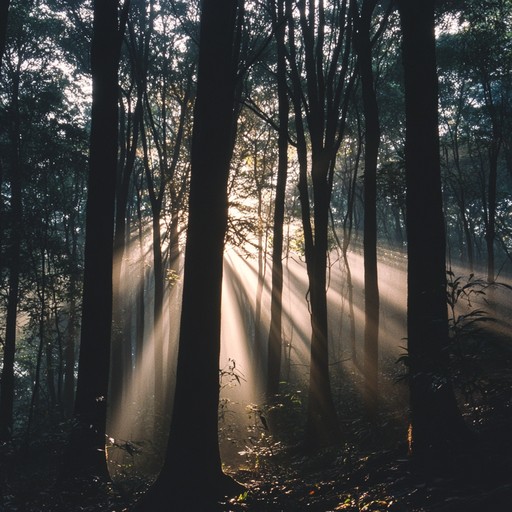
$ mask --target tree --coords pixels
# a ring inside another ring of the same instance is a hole
[[[130,340],[125,337],[124,322],[127,302],[122,291],[122,279],[123,261],[129,236],[127,226],[128,222],[127,218],[129,198],[136,160],[140,128],[142,116],[142,100],[144,88],[142,83],[145,79],[145,73],[147,56],[137,54],[138,48],[134,29],[130,19],[127,23],[129,31],[128,44],[130,58],[129,83],[125,89],[121,82],[119,99],[120,109],[120,150],[116,190],[114,244],[113,255],[113,322],[111,363],[109,397],[114,407],[121,408],[125,405],[123,393],[130,377],[129,372],[132,366]],[[135,99],[132,98],[132,93],[135,88]],[[141,45],[145,50],[147,45]],[[132,13],[137,9],[131,8]]]
[[[466,18],[470,27],[465,31],[467,56],[473,60],[472,78],[475,85],[480,91],[479,98],[482,114],[480,123],[484,136],[485,151],[483,159],[488,167],[487,182],[482,188],[487,190],[486,197],[483,197],[485,236],[487,255],[487,282],[494,283],[496,278],[495,263],[495,247],[497,239],[497,215],[499,194],[498,187],[499,164],[505,137],[508,97],[511,83],[510,78],[512,63],[508,49],[510,38],[510,17],[506,15],[510,7],[507,1],[500,2],[490,0],[473,6],[467,13]]]
[[[355,47],[358,57],[358,64],[361,83],[365,124],[364,209],[364,237],[363,241],[364,261],[364,285],[365,307],[364,348],[365,402],[367,414],[375,420],[378,402],[378,348],[379,326],[379,299],[377,257],[377,172],[378,153],[380,138],[380,128],[379,117],[372,65],[372,47],[371,26],[372,16],[377,4],[377,0],[363,0],[360,11],[355,13]],[[358,9],[354,1],[353,6]]]
[[[2,323],[6,323],[6,348],[4,355],[0,424],[12,424],[0,430],[14,435],[19,434],[32,390],[34,407],[47,390],[48,407],[41,413],[33,407],[35,420],[56,419],[60,411],[64,370],[62,333],[67,316],[65,302],[72,266],[80,267],[79,256],[71,265],[65,245],[66,234],[77,238],[77,231],[65,233],[68,222],[78,225],[81,214],[79,195],[70,191],[73,179],[69,177],[84,168],[85,130],[79,118],[79,106],[68,107],[64,101],[72,86],[60,66],[64,60],[68,62],[56,40],[64,25],[63,21],[39,2],[14,3],[10,6],[8,43],[3,62],[2,85],[0,89],[0,124],[1,164],[5,174],[2,178],[0,242],[2,249],[2,287],[10,292],[2,295]],[[39,337],[39,350],[32,350],[31,339]],[[14,301],[14,280],[17,273],[18,297]],[[20,250],[13,251],[15,236]],[[71,363],[69,375],[74,375],[75,368]],[[8,397],[13,391],[18,398],[13,400]],[[74,279],[79,280],[79,274],[74,272]],[[19,212],[12,216],[13,209]]]
[[[168,510],[171,502],[176,509],[186,506],[193,495],[195,508],[202,509],[226,494],[240,492],[240,486],[223,474],[218,442],[220,315],[224,239],[227,221],[227,186],[235,126],[234,108],[236,78],[237,40],[236,36],[238,2],[234,0],[202,0],[198,77],[193,129],[189,217],[185,255],[184,282],[175,396],[169,439],[164,465],[156,482],[137,506],[137,510]]]
[[[12,437],[14,393],[14,363],[15,359],[17,322],[19,300],[21,264],[21,251],[23,227],[23,217],[22,154],[20,142],[21,127],[20,106],[20,72],[23,59],[23,55],[18,55],[12,78],[11,102],[9,116],[9,140],[10,144],[9,159],[9,172],[11,195],[10,217],[11,217],[7,255],[9,268],[7,307],[6,323],[0,395],[0,441],[6,441]]]
[[[172,36],[167,33],[165,39],[158,41],[158,34],[153,32],[154,17],[153,5],[151,1],[147,39],[151,37],[162,46],[153,50],[156,54],[154,59],[163,61],[159,68],[146,70],[147,76],[144,80],[144,90],[145,116],[141,121],[141,138],[143,147],[145,176],[152,214],[152,240],[154,291],[153,337],[155,366],[155,416],[157,420],[165,411],[165,373],[166,367],[164,363],[165,263],[162,248],[162,219],[165,213],[165,192],[170,190],[170,196],[174,203],[171,207],[172,216],[170,249],[172,264],[175,271],[179,257],[177,240],[178,234],[177,212],[179,208],[175,186],[179,178],[180,162],[186,142],[187,129],[190,118],[189,112],[193,95],[192,84],[192,74],[196,67],[184,60],[170,42]],[[179,60],[178,66],[183,66],[183,77],[171,72],[170,62]],[[152,147],[156,153],[155,164],[148,152]],[[152,82],[152,90],[148,90]],[[149,63],[148,55],[145,62]]]
[[[329,213],[336,156],[343,137],[349,98],[351,94],[354,76],[350,60],[352,31],[347,1],[329,3],[300,0],[297,5],[298,13],[293,12],[291,0],[287,2],[287,10],[289,45],[288,49],[291,81],[291,101],[294,113],[299,169],[299,191],[311,313],[311,352],[306,435],[306,445],[313,448],[319,445],[335,443],[339,438],[339,428],[332,395],[329,372],[328,312],[327,303],[327,266]]]
[[[278,136],[278,165],[275,197],[273,235],[272,262],[271,315],[268,342],[267,384],[266,391],[267,400],[271,400],[279,391],[279,385],[282,350],[282,323],[283,257],[283,231],[288,160],[289,114],[289,102],[286,78],[286,57],[285,36],[286,24],[284,0],[271,1],[277,56],[277,67],[276,71],[277,81],[279,123]]]
[[[445,258],[445,233],[442,203],[438,123],[438,89],[436,65],[433,0],[413,4],[404,0],[399,3],[403,40],[402,44],[405,86],[406,116],[406,219],[408,254],[408,358],[410,401],[409,447],[411,455],[422,467],[442,467],[450,458],[457,446],[464,442],[465,427],[456,402],[447,367],[448,320],[447,316]]]
[[[8,274],[5,325],[5,337],[3,341],[3,355],[2,374],[0,384],[0,440],[7,441],[11,439],[13,427],[13,415],[15,384],[15,356],[17,340],[17,330],[18,312],[21,296],[24,230],[24,183],[26,179],[26,163],[25,144],[22,144],[22,130],[24,126],[24,111],[23,99],[24,87],[31,77],[31,70],[26,71],[25,64],[31,59],[40,59],[41,55],[37,46],[30,43],[30,36],[25,24],[29,25],[34,18],[33,5],[29,5],[26,10],[19,8],[11,9],[9,16],[12,29],[9,58],[4,60],[4,81],[7,86],[6,95],[8,104],[4,116],[4,127],[6,134],[6,149],[0,161],[0,172],[2,176],[5,168],[10,189],[9,194],[8,220],[2,227],[7,229],[5,261]],[[1,43],[5,48],[7,34],[3,34]],[[13,30],[17,26],[22,26],[24,30]]]
[[[118,68],[123,25],[119,26],[117,0],[95,0],[94,8],[93,37],[91,47],[91,69],[93,81],[88,189],[86,220],[86,231],[82,317],[78,375],[74,414],[75,421],[66,455],[63,477],[76,477],[109,479],[105,453],[105,436],[112,322],[112,277],[114,221],[118,140]],[[127,12],[129,2],[125,1],[123,13]]]
[[[2,60],[5,48],[7,32],[8,13],[9,9],[10,0],[1,0],[0,5],[0,71],[2,64]]]

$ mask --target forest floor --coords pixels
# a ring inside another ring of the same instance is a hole
[[[291,512],[306,511],[328,512],[338,510],[368,512],[384,511],[403,512],[475,512],[512,510],[512,423],[494,427],[482,433],[488,446],[483,467],[448,476],[428,477],[414,470],[406,455],[404,446],[399,446],[392,450],[374,451],[370,453],[358,453],[354,450],[326,449],[311,457],[285,450],[273,457],[261,459],[257,467],[235,471],[232,475],[247,487],[247,493],[220,505],[218,510],[227,511]],[[56,492],[53,487],[55,468],[51,466],[56,454],[42,452],[10,454],[14,458],[2,457],[2,498],[0,508],[1,512],[29,512],[128,511],[142,491],[143,484],[136,493],[129,493],[125,484],[100,491],[76,493],[72,489]],[[189,511],[195,510],[192,496]],[[499,439],[498,446],[490,447]]]
[[[274,451],[261,449],[257,455],[253,452],[245,468],[226,468],[227,472],[246,486],[247,493],[219,505],[218,511],[291,512],[309,511],[324,512],[332,511],[367,512],[479,512],[512,510],[512,415],[496,417],[481,429],[478,436],[480,449],[472,451],[473,455],[456,473],[434,476],[426,476],[414,470],[407,456],[405,442],[396,442],[393,448],[381,446],[378,434],[366,439],[364,446],[374,446],[372,450],[363,451],[352,444],[318,451],[313,455],[306,455],[297,448],[275,446]],[[0,456],[0,512],[90,512],[94,511],[117,512],[129,511],[136,500],[147,488],[150,482],[143,479],[119,481],[109,487],[92,488],[78,492],[73,489],[56,489],[55,484],[61,441],[43,439],[24,450],[4,449]],[[192,496],[189,510],[194,511],[194,501]]]
[[[298,443],[302,435],[304,405],[291,393],[287,404],[276,417],[258,409],[254,409],[252,429],[242,444],[234,447],[235,457],[224,470],[245,486],[247,491],[241,495],[218,505],[218,512],[295,512],[308,511],[323,512],[340,511],[357,512],[512,512],[512,349],[508,331],[502,338],[504,350],[496,352],[475,345],[475,354],[480,365],[478,381],[465,381],[484,386],[476,402],[460,397],[465,421],[475,435],[459,463],[428,475],[414,467],[407,453],[404,397],[399,390],[406,388],[395,385],[387,397],[391,402],[381,410],[377,422],[371,427],[362,420],[363,414],[357,409],[354,389],[346,388],[351,379],[343,379],[344,387],[338,396],[342,410],[352,411],[352,420],[345,418],[341,429],[346,435],[341,445],[306,454]],[[56,484],[61,455],[67,439],[67,429],[62,424],[60,430],[47,428],[29,442],[0,446],[0,512],[127,512],[151,484],[151,478],[139,471],[120,472],[110,486],[93,486],[77,491],[76,487],[58,488]],[[279,424],[286,436],[278,440],[268,433],[267,417],[271,425]],[[126,461],[134,460],[133,445],[126,444],[123,449]],[[187,512],[196,512],[192,495]],[[230,437],[221,428],[221,439]]]

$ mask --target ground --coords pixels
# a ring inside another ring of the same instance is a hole
[[[512,509],[512,356],[508,332],[491,336],[486,332],[485,343],[466,342],[464,361],[455,361],[453,373],[457,384],[459,404],[466,422],[474,434],[474,442],[457,468],[428,475],[414,467],[407,453],[407,402],[404,383],[399,384],[395,361],[389,363],[388,368],[394,368],[377,421],[373,426],[365,423],[357,393],[357,380],[344,373],[335,385],[340,411],[351,412],[340,416],[344,438],[339,445],[307,454],[301,448],[304,412],[303,394],[291,387],[283,392],[280,406],[273,411],[250,406],[251,424],[243,439],[232,445],[235,456],[224,471],[246,486],[247,492],[217,506],[218,512],[297,512],[304,511],[327,512],[333,511],[364,512],[505,512]],[[44,428],[28,440],[21,436],[11,445],[0,445],[0,512],[127,512],[151,484],[149,475],[135,470],[138,444],[122,443],[110,447],[123,452],[128,463],[109,486],[90,485],[77,492],[77,486],[59,488],[56,483],[62,451],[68,437],[65,423]],[[220,441],[230,442],[231,430],[223,428],[221,420]],[[280,438],[270,433],[277,424]],[[194,496],[190,496],[190,511],[194,511]]]
[[[364,443],[374,449],[366,452],[350,443],[321,450],[312,455],[304,455],[299,446],[285,447],[276,443],[273,450],[269,450],[270,440],[265,441],[267,449],[254,450],[248,457],[245,468],[225,469],[246,486],[247,493],[219,505],[218,511],[253,511],[263,512],[328,511],[456,512],[507,511],[512,507],[512,441],[509,434],[512,430],[510,417],[494,418],[480,430],[479,437],[484,456],[469,472],[464,469],[458,474],[435,476],[426,476],[414,470],[407,455],[405,443],[398,440],[392,448],[379,448],[378,434]],[[142,480],[119,481],[108,487],[91,487],[78,493],[73,489],[58,489],[55,485],[59,452],[62,447],[58,439],[43,440],[24,448],[8,449],[4,446],[1,455],[1,472],[2,496],[0,504],[0,512],[79,512],[97,511],[114,512],[128,511],[150,482]],[[194,496],[190,497],[190,510],[194,510]]]

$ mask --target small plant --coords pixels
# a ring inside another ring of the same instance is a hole
[[[223,442],[227,442],[233,446],[237,446],[237,441],[240,437],[238,422],[236,421],[238,403],[225,396],[220,398],[218,407],[219,435]],[[237,366],[235,359],[229,358],[225,366],[219,369],[219,386],[221,391],[230,388],[241,385],[243,381],[246,382],[245,376]]]
[[[255,404],[250,404],[246,407],[249,417],[252,421],[248,428],[248,437],[245,444],[245,448],[238,455],[246,456],[251,463],[254,469],[260,469],[276,454],[280,447],[281,443],[275,441],[270,433],[266,417],[265,409]]]
[[[485,310],[477,306],[479,302],[485,302],[487,283],[471,274],[466,279],[462,276],[456,276],[450,269],[447,273],[447,300],[449,315],[449,341],[448,350],[453,381],[457,388],[461,390],[467,400],[471,400],[475,392],[481,392],[483,383],[480,366],[483,350],[483,338],[481,334],[481,324],[493,320]]]
[[[482,309],[475,309],[475,301],[478,297],[485,301],[486,289],[488,285],[484,280],[475,278],[473,272],[466,280],[461,276],[456,277],[450,269],[447,273],[447,301],[449,309],[449,320],[450,334],[452,339],[460,339],[474,330],[475,323],[484,321],[491,320],[487,313]]]
[[[402,345],[398,347],[403,350],[403,351],[397,359],[395,363],[402,366],[398,374],[395,378],[395,382],[404,382],[408,380],[410,363],[409,356],[408,348],[406,345],[402,346]],[[406,341],[408,339],[403,337],[402,341]]]
[[[481,301],[485,302],[487,283],[471,274],[466,278],[462,276],[455,276],[452,270],[447,270],[447,287],[446,294],[448,310],[448,344],[446,348],[450,361],[450,367],[451,377],[456,385],[461,388],[466,396],[473,391],[478,379],[477,370],[475,363],[478,356],[478,351],[481,340],[479,335],[481,323],[493,320],[485,310],[475,306]],[[396,362],[403,366],[403,371],[397,376],[396,381],[406,381],[409,376],[410,357],[407,346],[401,346],[402,352]],[[443,383],[446,377],[441,377]]]
[[[231,387],[234,385],[241,385],[242,381],[246,381],[244,374],[237,368],[236,363],[234,359],[229,358],[227,363],[223,368],[219,369],[219,375],[220,389],[227,387]]]
[[[236,366],[236,363],[234,359],[229,358],[225,366],[219,370],[219,382],[220,390],[242,384],[242,381],[246,382],[244,375]],[[219,406],[218,413],[220,422],[224,422],[230,410],[230,406],[233,402],[228,398],[223,397],[219,401]]]

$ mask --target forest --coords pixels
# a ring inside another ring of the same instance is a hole
[[[0,512],[109,512],[254,511],[443,512],[509,511],[512,498],[512,0],[0,0]]]

